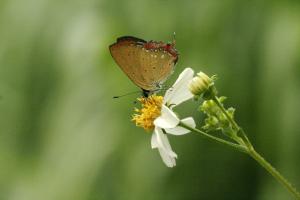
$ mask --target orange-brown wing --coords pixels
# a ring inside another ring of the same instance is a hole
[[[177,58],[174,57],[166,51],[160,48],[161,49],[153,49],[147,50],[143,48],[139,58],[140,60],[140,66],[142,66],[139,70],[140,75],[141,73],[145,78],[144,82],[148,85],[152,85],[153,88],[156,88],[166,80],[172,73],[174,68],[175,62]]]
[[[143,45],[142,44],[142,40],[140,43],[133,38],[127,38],[125,39],[118,39],[117,43],[114,44],[110,46],[110,51],[112,56],[118,65],[123,71],[132,81],[134,83],[139,87],[146,90],[154,90],[155,88],[150,83],[146,81],[146,78],[147,74],[145,73],[141,73],[143,67],[141,62],[140,61],[140,56],[142,52]]]

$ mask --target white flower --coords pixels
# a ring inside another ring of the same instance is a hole
[[[176,106],[183,102],[192,98],[193,94],[189,91],[188,86],[189,83],[193,77],[194,73],[191,68],[186,68],[180,75],[172,87],[168,89],[163,99],[163,103],[161,109],[161,114],[154,121],[155,128],[151,139],[151,144],[152,148],[157,148],[165,164],[169,167],[175,167],[176,163],[177,154],[173,151],[171,147],[166,133],[174,135],[183,135],[189,133],[190,131],[182,127],[178,126],[180,122],[185,124],[194,128],[196,126],[194,121],[192,117],[190,117],[180,120],[175,113],[170,109]]]
[[[164,162],[168,167],[172,167],[176,165],[176,161],[174,160],[178,157],[172,149],[166,134],[179,135],[183,135],[189,133],[190,131],[184,128],[179,126],[180,122],[194,128],[195,124],[194,120],[190,117],[180,120],[177,116],[172,110],[172,108],[187,100],[191,99],[193,96],[188,87],[189,84],[193,77],[194,73],[191,68],[186,68],[180,75],[172,87],[168,89],[164,97],[155,95],[151,95],[151,96],[147,98],[143,97],[137,99],[142,105],[142,109],[134,109],[139,114],[134,114],[132,120],[135,121],[136,125],[142,127],[148,131],[153,131],[151,140],[151,144],[152,148],[157,148]]]

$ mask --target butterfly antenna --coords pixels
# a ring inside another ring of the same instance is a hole
[[[173,36],[172,45],[175,46],[176,42],[176,32],[173,32]]]
[[[140,91],[133,91],[135,92],[131,92],[121,95],[117,96],[113,96],[114,99],[119,98],[130,95],[138,93],[140,93]]]

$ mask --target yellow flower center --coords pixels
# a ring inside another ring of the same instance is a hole
[[[163,97],[162,96],[152,95],[147,98],[146,97],[142,97],[137,99],[141,104],[141,109],[134,108],[136,109],[133,111],[137,112],[132,116],[132,121],[134,121],[137,127],[138,126],[143,128],[147,131],[150,131],[154,129],[155,125],[154,124],[154,120],[158,117],[159,117],[161,113],[161,109],[163,101]]]

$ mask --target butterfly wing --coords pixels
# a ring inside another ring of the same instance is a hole
[[[140,68],[141,68],[139,59],[143,44],[147,42],[133,37],[121,37],[123,38],[118,38],[117,42],[113,44],[109,47],[112,56],[118,65],[123,71],[135,84],[141,88],[146,89],[146,90],[151,89],[144,81],[144,77],[140,74]]]
[[[144,47],[147,42],[141,39],[129,36],[117,38],[117,42],[110,46],[110,51],[112,56],[116,62],[126,75],[138,86],[144,90],[152,91],[158,88],[159,85],[166,80],[168,76],[172,73],[174,65],[175,65],[177,58],[173,56],[164,49],[160,47],[148,49]]]
[[[144,78],[144,82],[148,85],[149,85],[154,89],[156,89],[172,74],[174,67],[176,59],[166,51],[162,48],[155,49],[151,49],[147,50],[148,49],[143,48],[141,53],[140,54],[140,65],[142,66],[139,71],[139,72]]]

